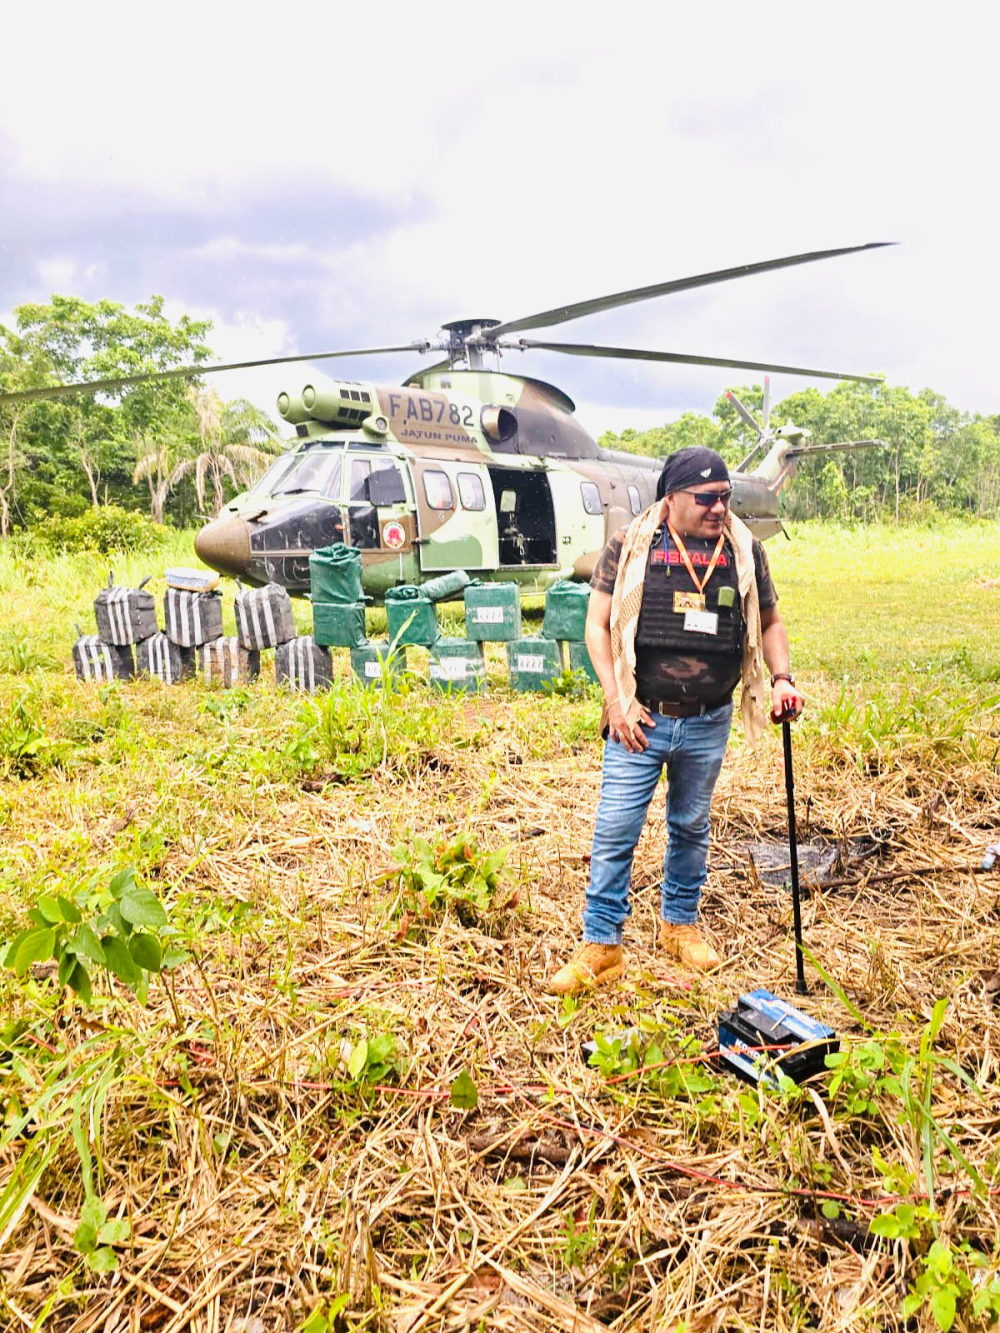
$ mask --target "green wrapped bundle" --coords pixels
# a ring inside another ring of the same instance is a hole
[[[546,591],[543,625],[543,635],[560,641],[583,642],[590,592],[589,584],[558,580]]]
[[[336,543],[331,546],[314,551],[309,557],[310,575],[310,594],[313,602],[355,605],[363,600],[362,562],[360,550],[341,543]]]
[[[559,677],[563,670],[562,650],[559,642],[541,636],[516,639],[507,643],[507,652],[509,681],[512,691],[540,691],[546,683]]]
[[[466,587],[464,596],[467,639],[471,640],[505,642],[516,640],[521,636],[521,610],[518,584],[509,582],[476,584]]]
[[[382,662],[389,656],[389,640],[369,641],[351,648],[350,657],[352,669],[356,677],[365,685],[381,686],[383,678]],[[401,663],[405,667],[405,660]]]
[[[437,602],[454,598],[473,582],[464,570],[455,570],[420,584],[420,592],[432,602]]]
[[[482,644],[464,639],[442,637],[431,647],[429,669],[431,685],[443,690],[448,689],[475,692],[485,690],[485,660]]]
[[[313,636],[316,643],[324,647],[354,647],[366,642],[365,606],[363,602],[344,604],[336,602],[317,602],[313,601]]]
[[[390,641],[400,645],[431,646],[441,636],[434,604],[422,594],[422,590],[407,585],[387,590],[385,600]]]
[[[589,680],[596,683],[599,679],[593,665],[585,643],[581,642],[569,641],[569,669],[574,672],[583,671]]]

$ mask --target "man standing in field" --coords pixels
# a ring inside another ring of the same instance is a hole
[[[593,574],[585,642],[606,698],[601,731],[607,737],[584,918],[584,942],[573,958],[548,981],[549,994],[573,994],[623,976],[622,930],[630,911],[629,892],[633,856],[661,770],[667,769],[667,843],[661,899],[659,943],[667,954],[700,971],[712,970],[723,960],[695,926],[707,862],[710,803],[730,735],[733,691],[742,678],[742,713],[747,736],[754,743],[764,726],[769,704],[772,718],[798,716],[804,704],[789,672],[788,642],[763,548],[729,506],[732,490],[726,462],[713,450],[691,446],[669,456],[659,477],[656,502],[611,538]],[[765,663],[772,674],[769,700],[765,683]]]

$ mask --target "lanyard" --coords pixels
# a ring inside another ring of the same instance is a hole
[[[723,549],[725,534],[721,533],[708,567],[703,579],[699,582],[688,553],[680,536],[667,520],[666,526],[686,568],[699,594],[703,593],[716,567]]]

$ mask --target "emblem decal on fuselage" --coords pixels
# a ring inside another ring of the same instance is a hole
[[[405,543],[405,532],[403,526],[397,521],[393,520],[385,524],[382,531],[384,545],[391,549],[400,549]]]

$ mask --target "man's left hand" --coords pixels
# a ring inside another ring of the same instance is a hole
[[[772,701],[771,720],[776,724],[786,720],[792,720],[800,716],[805,706],[805,699],[792,683],[779,679],[772,688]]]

